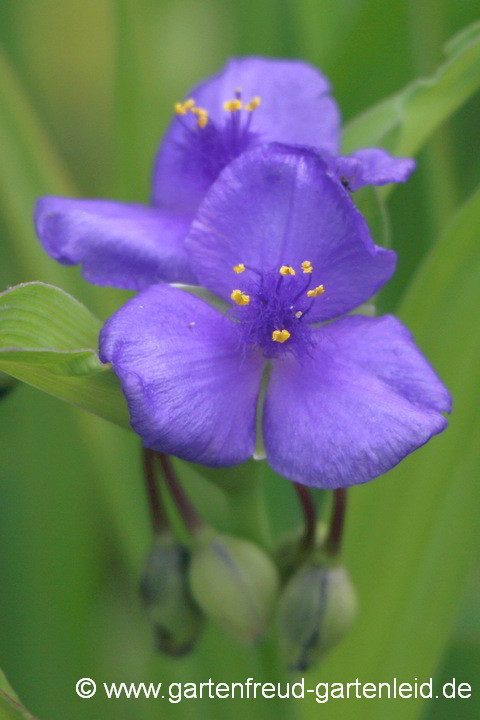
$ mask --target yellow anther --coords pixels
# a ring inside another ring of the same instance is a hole
[[[187,99],[183,104],[184,109],[188,112],[190,110],[195,106],[195,99],[191,98],[189,99]]]
[[[308,297],[310,297],[314,298],[319,296],[323,294],[325,290],[323,285],[319,285],[314,289],[308,291],[307,293]]]
[[[303,313],[302,311],[297,311],[295,314],[296,318],[299,319],[302,317]]]
[[[176,103],[174,107],[176,115],[186,115],[187,113],[187,111],[182,103]]]
[[[240,99],[236,98],[236,99],[224,101],[223,106],[224,110],[226,111],[233,112],[238,111],[242,109],[242,103]]]
[[[290,266],[282,265],[279,271],[281,275],[285,276],[290,275],[295,276],[296,272],[294,268]]]
[[[237,289],[232,291],[231,296],[232,300],[238,305],[248,305],[250,301],[250,296],[245,294],[244,295],[241,290]]]
[[[203,129],[208,123],[208,113],[207,111],[202,109],[198,109],[195,113],[197,117],[197,126]]]
[[[240,274],[244,272],[245,270],[245,265],[242,263],[241,263],[234,266],[233,267],[233,272],[237,274]]]
[[[249,103],[244,106],[244,109],[249,110],[247,111],[252,111],[256,109],[260,106],[261,102],[261,100],[260,96],[254,96],[250,101]]]
[[[307,274],[311,274],[313,270],[312,263],[309,261],[304,261],[301,263],[301,267],[304,273]]]
[[[283,343],[287,341],[291,336],[291,334],[288,330],[284,329],[282,330],[276,330],[272,332],[272,340],[278,342]]]

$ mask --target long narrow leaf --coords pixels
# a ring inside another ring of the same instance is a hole
[[[361,147],[382,146],[399,155],[414,155],[437,127],[467,100],[480,86],[480,23],[475,23],[450,41],[446,46],[447,60],[432,77],[417,80],[398,93],[388,98],[351,121],[345,128],[344,145],[347,153]]]

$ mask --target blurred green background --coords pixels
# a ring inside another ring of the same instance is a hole
[[[77,268],[62,268],[43,255],[30,224],[34,198],[44,193],[148,202],[152,159],[174,105],[196,81],[219,69],[230,55],[253,54],[302,58],[320,67],[329,77],[346,123],[359,113],[422,76],[431,74],[443,61],[444,42],[478,18],[478,2],[449,0],[145,0],[3,0],[0,5],[0,227],[1,233],[0,290],[23,281],[44,280],[68,290],[104,319],[128,297],[126,293],[86,286]],[[309,677],[309,682],[401,680],[478,682],[480,652],[478,511],[480,458],[478,449],[480,256],[471,232],[480,215],[478,147],[478,93],[431,134],[417,156],[418,170],[407,185],[396,188],[388,199],[392,244],[399,256],[398,273],[381,299],[382,309],[399,312],[453,393],[455,408],[448,432],[411,457],[387,477],[351,491],[344,558],[360,595],[360,616],[353,632]],[[0,399],[0,609],[0,665],[28,708],[43,720],[243,717],[245,712],[269,719],[279,712],[270,704],[222,701],[169,704],[151,700],[78,699],[74,683],[85,675],[99,682],[237,680],[250,676],[274,680],[252,650],[238,646],[210,627],[197,653],[183,660],[162,659],[154,654],[152,639],[137,596],[137,583],[151,535],[141,472],[141,444],[136,436],[21,384]],[[480,697],[475,693],[470,701],[332,701],[322,710],[328,718],[472,719],[480,717]],[[268,498],[278,528],[296,523],[289,483],[271,479]],[[220,496],[214,487],[190,477],[191,490],[200,506],[207,507],[218,527],[229,527]],[[299,718],[317,717],[321,711],[311,698],[294,706]]]

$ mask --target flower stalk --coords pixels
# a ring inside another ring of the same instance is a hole
[[[158,534],[168,526],[168,522],[162,500],[158,489],[155,468],[155,460],[156,452],[144,447],[143,454],[143,462],[146,490],[150,512],[152,523],[152,527],[155,534]]]
[[[325,549],[328,555],[332,556],[336,556],[340,553],[343,536],[347,503],[347,488],[334,489],[332,514],[329,532],[325,545]]]
[[[296,492],[303,512],[305,525],[304,534],[302,540],[302,546],[304,551],[307,551],[313,548],[315,540],[316,526],[316,509],[311,496],[310,490],[305,486],[298,483],[293,483]]]
[[[179,482],[170,460],[166,454],[156,452],[155,454],[161,466],[164,475],[165,483],[175,503],[181,517],[190,533],[194,534],[204,526],[204,522],[193,506]]]

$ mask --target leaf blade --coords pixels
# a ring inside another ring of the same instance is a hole
[[[129,427],[127,410],[118,380],[108,365],[101,363],[96,352],[97,338],[102,324],[85,306],[59,288],[39,282],[33,282],[11,288],[0,295],[0,370],[15,378],[68,402],[83,408],[124,427]]]
[[[480,87],[480,22],[472,25],[450,40],[445,47],[447,58],[446,62],[438,68],[433,76],[416,80],[401,91],[362,113],[346,125],[344,137],[345,152],[349,153],[361,147],[381,146],[398,155],[414,155],[438,126],[467,100]]]

